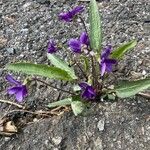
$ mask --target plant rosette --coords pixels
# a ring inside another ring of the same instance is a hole
[[[114,50],[110,44],[102,47],[102,36],[101,32],[102,28],[101,23],[101,18],[99,13],[97,4],[95,0],[91,0],[89,4],[89,31],[86,27],[86,23],[82,17],[82,13],[84,12],[85,8],[84,6],[77,6],[67,12],[61,12],[58,17],[62,22],[67,23],[73,22],[75,23],[80,20],[84,28],[80,35],[76,38],[72,38],[68,39],[67,45],[71,53],[73,53],[76,58],[69,58],[70,62],[67,62],[61,59],[57,56],[57,52],[61,49],[65,49],[66,45],[60,43],[56,43],[54,39],[50,39],[48,43],[47,54],[47,59],[51,62],[51,66],[44,64],[38,64],[26,62],[18,62],[7,65],[6,69],[17,72],[21,72],[30,76],[22,83],[14,79],[13,76],[9,75],[6,76],[7,81],[11,84],[7,91],[9,95],[15,95],[17,102],[22,102],[24,98],[28,95],[28,89],[31,82],[34,81],[41,82],[63,92],[68,93],[69,97],[49,104],[48,103],[47,107],[52,108],[60,106],[70,105],[73,111],[76,116],[82,113],[93,102],[98,102],[102,99],[111,100],[118,98],[124,98],[132,96],[150,87],[150,78],[143,79],[135,81],[124,81],[117,85],[114,85],[114,88],[111,89],[105,85],[105,81],[109,80],[109,74],[113,72],[113,67],[115,67],[128,51],[134,49],[137,43],[135,39],[122,45],[115,49]],[[37,76],[46,77],[52,79],[66,81],[72,83],[72,90],[68,91],[51,85],[37,78]],[[74,70],[79,70],[83,76],[77,76],[77,72]],[[73,69],[76,67],[77,69]]]

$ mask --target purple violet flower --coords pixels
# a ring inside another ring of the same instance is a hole
[[[84,7],[82,6],[76,6],[76,7],[69,11],[64,13],[60,13],[59,16],[60,20],[66,21],[67,22],[71,22],[74,16],[79,13],[83,11],[84,9]]]
[[[27,89],[26,85],[20,84],[22,83],[14,79],[11,75],[7,75],[6,78],[6,79],[11,85],[15,85],[12,87],[8,88],[7,93],[8,91],[8,94],[12,95],[12,94],[16,95],[16,99],[18,102],[22,102],[24,97],[27,95]]]
[[[82,98],[89,99],[94,99],[96,97],[96,93],[93,87],[84,82],[80,83],[79,85],[82,91]]]
[[[103,52],[101,56],[101,65],[100,63],[101,69],[101,76],[103,76],[105,72],[109,72],[108,73],[112,71],[112,66],[118,62],[114,59],[110,59],[109,56],[112,50],[112,47],[110,45],[106,47]]]
[[[55,44],[54,40],[50,39],[48,43],[48,45],[47,52],[50,53],[55,53],[57,51],[56,42]]]
[[[89,43],[89,38],[86,32],[82,32],[79,39],[70,39],[68,43],[68,44],[72,51],[76,53],[81,53],[82,47],[85,47],[83,46],[88,47]]]

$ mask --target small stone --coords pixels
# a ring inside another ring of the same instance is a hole
[[[21,56],[23,59],[24,55],[25,54],[20,54],[20,58]]]
[[[24,8],[30,7],[29,6],[33,3],[30,2],[28,2],[24,4],[23,7]]]
[[[6,49],[9,54],[15,54],[15,49],[13,48],[8,48]]]
[[[143,77],[145,74],[146,76],[146,71],[144,69],[142,72]]]
[[[47,145],[48,145],[49,141],[50,140],[45,140],[44,144]]]
[[[55,137],[51,139],[53,140],[51,141],[53,141],[55,145],[59,145],[61,143],[62,139],[62,137]]]
[[[97,125],[98,130],[99,128],[99,131],[103,131],[104,130],[105,120],[103,117],[101,120],[100,119]]]
[[[5,140],[6,142],[10,140],[12,138],[9,137],[5,137]]]
[[[21,32],[23,35],[27,35],[29,31],[29,29],[25,28],[20,30],[22,31]]]
[[[33,122],[37,122],[38,120],[39,119],[35,118],[34,117]]]
[[[57,148],[53,148],[53,150],[60,150]]]

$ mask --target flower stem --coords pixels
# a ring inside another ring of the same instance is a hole
[[[82,73],[83,75],[86,79],[87,81],[88,78],[84,71],[83,70],[77,62],[75,63]]]
[[[96,83],[98,79],[96,78],[98,78],[97,75],[97,74],[95,66],[94,58],[91,56],[92,70],[93,84],[93,86],[96,86]],[[81,22],[82,23],[86,33],[88,34],[88,32],[84,19],[81,17],[79,17]],[[90,50],[88,48],[88,51],[93,50],[92,49],[90,45]]]
[[[82,23],[86,33],[88,34],[88,32],[85,22],[82,17],[79,17],[81,22]]]
[[[93,86],[95,87],[96,82],[95,78],[96,74],[95,70],[94,61],[93,57],[91,56],[92,69],[92,74]]]
[[[95,59],[91,56],[92,70],[93,82],[93,86],[97,85],[96,84],[97,77],[96,72],[94,60]],[[85,22],[82,17],[79,17],[81,22],[82,23],[86,33],[88,34],[87,28]],[[92,50],[90,45],[90,50],[88,50],[88,51]]]
[[[75,94],[69,91],[67,91],[63,89],[57,87],[47,83],[46,82],[41,80],[37,78],[34,78],[32,79],[47,85],[48,86],[61,91],[72,95],[76,95]]]

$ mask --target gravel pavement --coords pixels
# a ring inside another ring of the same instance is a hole
[[[93,106],[89,111],[89,115],[76,117],[70,112],[66,113],[61,116],[41,120],[33,120],[36,122],[27,124],[17,135],[10,137],[0,136],[0,150],[150,150],[150,101],[141,97],[136,96],[129,99],[119,100],[116,102],[107,102]],[[51,38],[57,39],[65,44],[69,38],[79,36],[83,29],[80,23],[74,25],[71,23],[63,23],[58,20],[58,14],[63,11],[67,10],[80,2],[88,8],[88,1],[79,2],[71,0],[1,0],[0,3],[0,99],[6,99],[13,100],[14,98],[7,95],[6,90],[7,84],[4,79],[6,72],[4,68],[7,63],[18,61],[30,61],[40,63],[48,63],[46,56],[46,49],[48,40]],[[138,43],[135,49],[126,55],[125,59],[119,62],[118,72],[117,75],[118,79],[137,79],[149,76],[150,72],[150,0],[98,0],[98,6],[102,15],[103,25],[103,45],[111,43],[114,48],[121,43],[123,43],[133,39],[137,39]],[[33,109],[41,109],[52,100],[56,100],[59,96],[58,92],[39,84],[35,86],[35,88],[30,91],[30,96],[26,98],[26,103],[31,105]],[[8,109],[9,105],[0,102],[0,116],[1,118]],[[89,26],[88,21],[87,9],[83,14],[83,18],[87,21],[87,27]],[[65,52],[60,50],[59,55],[64,58],[66,57]],[[57,85],[62,85],[58,81]]]

